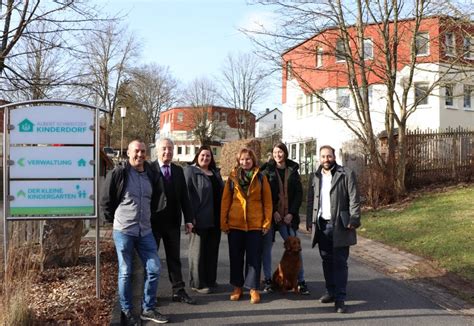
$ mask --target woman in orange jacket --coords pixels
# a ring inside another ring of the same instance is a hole
[[[259,172],[257,159],[255,154],[251,149],[242,148],[237,155],[237,164],[231,173],[224,188],[221,207],[221,230],[228,235],[230,266],[231,275],[230,282],[234,288],[229,300],[236,301],[242,297],[242,287],[250,289],[251,304],[260,302],[260,295],[258,291],[260,280],[263,235],[269,231],[271,225],[272,209],[272,203],[271,190],[266,177]]]

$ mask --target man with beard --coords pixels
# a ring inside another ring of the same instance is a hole
[[[346,167],[339,166],[336,162],[335,150],[331,146],[325,145],[320,148],[320,167],[309,180],[307,202],[307,230],[312,232],[312,248],[318,243],[319,251],[322,261],[327,293],[320,298],[320,302],[325,303],[335,302],[335,311],[339,313],[348,312],[345,303],[348,272],[347,260],[349,256],[349,246],[356,244],[356,230],[360,225],[360,207],[359,196],[354,172]]]

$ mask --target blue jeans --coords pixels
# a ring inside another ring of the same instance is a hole
[[[118,260],[119,271],[118,276],[119,299],[122,311],[132,311],[132,292],[133,258],[136,250],[141,260],[146,272],[144,285],[144,289],[142,305],[142,310],[151,310],[155,308],[156,302],[156,295],[160,273],[160,261],[157,252],[157,246],[152,232],[145,236],[131,236],[114,229],[113,234]]]
[[[232,228],[228,234],[230,269],[230,284],[236,287],[244,287],[250,289],[258,289],[260,281],[261,262],[262,252],[262,234],[260,230],[245,231],[233,229]]]
[[[263,250],[262,259],[263,271],[265,280],[272,279],[272,256],[271,256],[273,241],[273,225],[270,230],[263,238]],[[283,225],[276,226],[283,240],[285,240],[290,236],[297,236],[296,232],[291,226]],[[298,282],[304,282],[304,275],[303,260],[301,252],[300,255],[302,262],[302,266],[298,274]]]

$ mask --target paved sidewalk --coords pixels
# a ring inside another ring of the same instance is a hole
[[[471,304],[451,294],[447,290],[428,281],[429,277],[422,281],[408,272],[424,261],[425,259],[407,252],[386,245],[379,242],[358,236],[358,245],[351,247],[351,257],[355,259],[363,262],[377,270],[389,276],[398,280],[404,280],[418,292],[428,298],[433,302],[446,309],[457,313],[474,316],[474,305]]]
[[[432,282],[426,281],[430,277],[425,277],[422,279],[413,276],[410,272],[417,265],[425,261],[424,258],[411,254],[369,239],[364,238],[358,235],[358,244],[351,247],[351,258],[357,260],[364,265],[368,266],[394,279],[399,280],[407,284],[416,292],[429,299],[429,300],[450,312],[470,316],[474,316],[474,306],[455,296],[450,294],[446,289],[436,285]],[[111,325],[116,325],[120,324],[120,309],[117,301],[117,304],[113,311]],[[309,233],[305,231],[305,226],[301,225],[300,232],[301,236],[309,237]],[[134,272],[136,278],[143,279],[142,271],[138,270]],[[140,295],[142,284],[133,282],[140,288],[133,291]],[[105,230],[100,233],[106,235],[111,235],[111,230]],[[136,266],[140,266],[137,260]]]

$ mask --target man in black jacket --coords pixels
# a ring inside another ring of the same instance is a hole
[[[173,156],[173,149],[174,145],[171,139],[165,138],[157,142],[157,160],[153,163],[158,175],[158,187],[162,190],[157,209],[152,215],[152,227],[158,248],[162,238],[164,244],[169,274],[169,278],[172,285],[172,301],[193,304],[197,303],[186,292],[181,270],[180,251],[180,238],[182,218],[182,214],[184,215],[186,235],[193,230],[193,225],[192,209],[188,196],[186,184],[183,169],[178,165],[171,163]]]
[[[168,318],[160,314],[156,308],[156,294],[160,272],[160,262],[157,252],[157,247],[151,229],[151,212],[156,209],[158,194],[158,189],[156,185],[156,171],[145,161],[146,155],[145,143],[134,139],[128,146],[127,154],[129,159],[124,166],[119,166],[108,173],[104,185],[100,204],[106,220],[113,223],[113,237],[117,253],[119,268],[118,286],[122,317],[128,325],[137,325],[137,321],[132,314],[132,291],[133,257],[136,250],[145,267],[146,277],[144,288],[142,311],[140,319],[153,321],[159,323],[168,323]]]

